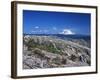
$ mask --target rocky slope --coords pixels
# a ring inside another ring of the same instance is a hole
[[[67,40],[66,40],[59,38],[51,36],[38,36],[32,35],[34,36],[24,36],[23,41],[24,45],[23,46],[23,69],[29,69],[46,68],[63,67],[67,67],[84,66],[90,66],[91,64],[91,60],[90,47],[88,46],[87,45],[91,45],[89,43],[84,40],[79,39]],[[87,44],[85,45],[83,44]]]

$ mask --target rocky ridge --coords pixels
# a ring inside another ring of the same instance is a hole
[[[79,44],[77,39],[77,42],[72,41],[68,40],[64,40],[59,38],[56,38],[52,36],[38,36],[32,35],[34,36],[24,36],[23,41],[24,45],[23,46],[23,69],[29,69],[46,68],[63,67],[69,67],[86,66],[90,66],[91,64],[91,59],[90,48],[87,46],[80,44],[81,42],[81,40],[78,41],[80,41]],[[85,40],[84,43],[85,41],[85,45],[86,43],[88,44]],[[83,39],[82,42],[83,44]]]

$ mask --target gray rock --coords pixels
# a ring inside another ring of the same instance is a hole
[[[89,66],[91,65],[91,56],[89,44],[84,40],[74,40],[74,39],[70,41],[68,40],[61,39],[56,37],[48,36],[38,36],[32,35],[34,36],[24,36],[23,54],[23,69],[32,69],[43,68],[47,68],[64,67],[68,67]],[[30,44],[30,45],[27,45],[30,40],[33,41]],[[30,49],[28,49],[29,47],[30,46]]]

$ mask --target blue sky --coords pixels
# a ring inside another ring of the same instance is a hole
[[[77,34],[90,35],[90,28],[91,24],[90,26],[91,15],[87,13],[78,13],[62,12],[57,12],[41,11],[35,11],[27,10],[23,10],[23,33],[28,34]]]

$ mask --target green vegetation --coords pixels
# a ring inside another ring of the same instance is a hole
[[[53,47],[52,43],[48,45],[44,43],[45,44],[41,43],[43,44],[39,44],[37,41],[37,43],[32,39],[30,39],[26,44],[27,47],[28,45],[28,50],[33,50],[34,48],[38,48],[42,50],[46,50],[46,51],[58,54],[62,53],[60,49],[58,48],[59,49],[54,48],[54,45]]]

